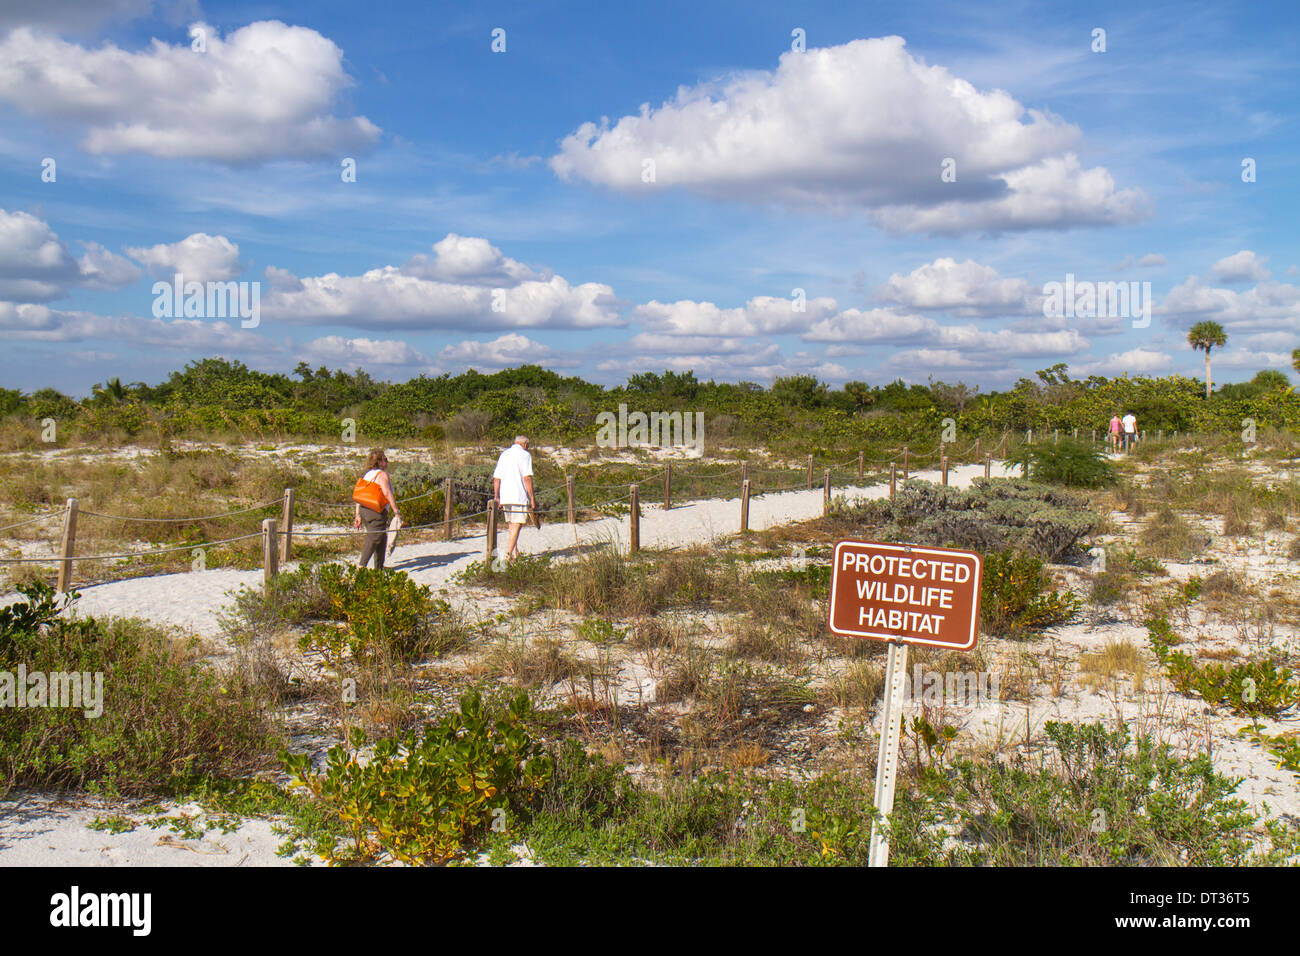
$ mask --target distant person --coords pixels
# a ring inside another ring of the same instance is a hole
[[[1137,436],[1137,425],[1136,418],[1130,410],[1122,419],[1124,450],[1129,451],[1136,442]]]
[[[1118,414],[1114,414],[1109,423],[1109,442],[1112,453],[1117,453],[1119,449],[1122,423]]]
[[[391,506],[393,517],[400,519],[400,513],[387,471],[389,463],[385,452],[381,447],[369,451],[364,474],[357,481],[352,497],[356,505],[354,523],[354,528],[364,528],[366,536],[359,563],[361,567],[367,566],[373,554],[375,569],[383,569],[387,537],[387,526],[384,511]]]
[[[522,526],[530,519],[530,514],[536,507],[533,483],[533,472],[528,437],[520,435],[515,438],[513,444],[500,455],[493,476],[493,501],[502,508],[503,516],[510,526],[505,559],[512,561],[519,557],[518,539]]]

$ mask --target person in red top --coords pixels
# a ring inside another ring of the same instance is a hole
[[[1116,413],[1109,422],[1109,439],[1112,453],[1117,453],[1119,449],[1119,445],[1121,428],[1121,419]]]
[[[383,448],[375,448],[368,454],[366,465],[366,470],[359,480],[353,495],[356,504],[354,522],[354,528],[365,528],[366,536],[359,564],[365,568],[373,554],[376,569],[382,569],[384,564],[387,524],[384,512],[391,506],[394,517],[401,517],[387,471],[389,463]]]

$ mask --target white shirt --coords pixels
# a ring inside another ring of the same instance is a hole
[[[529,497],[523,479],[533,475],[530,453],[518,444],[513,444],[500,455],[493,475],[493,479],[500,479],[500,500],[503,505],[525,505],[529,503]]]
[[[1134,415],[1130,414],[1121,419],[1124,431],[1131,434],[1136,432],[1136,419]]]

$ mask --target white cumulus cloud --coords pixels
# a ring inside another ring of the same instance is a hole
[[[1243,250],[1219,260],[1211,267],[1210,273],[1213,278],[1223,282],[1260,282],[1271,278],[1271,273],[1264,267],[1262,259],[1251,250]]]
[[[893,231],[948,233],[1131,222],[1147,214],[1147,198],[1139,190],[1118,190],[1106,168],[1082,169],[1072,150],[1082,138],[1078,128],[1047,112],[1027,109],[1003,90],[982,91],[940,66],[931,66],[908,53],[901,37],[890,36],[782,55],[776,71],[743,73],[718,82],[679,88],[675,99],[610,122],[586,123],[564,139],[549,165],[564,180],[584,180],[631,192],[680,187],[716,198],[782,202],[790,206],[822,210],[871,212],[880,226]],[[944,160],[954,162],[955,180],[941,181]]]
[[[534,328],[574,329],[622,326],[617,298],[609,285],[588,282],[573,286],[562,276],[534,271],[506,257],[485,241],[452,235],[436,245],[434,257],[419,256],[402,266],[383,266],[353,277],[335,273],[300,278],[276,266],[265,270],[270,288],[262,301],[262,316],[300,324],[335,324],[378,329],[483,331]]]
[[[154,38],[148,49],[132,53],[109,43],[94,50],[29,27],[19,27],[0,39],[0,99],[31,115],[78,124],[86,129],[82,146],[93,154],[140,153],[169,158],[204,159],[237,165],[286,158],[336,157],[374,144],[381,130],[363,116],[335,116],[334,102],[352,82],[343,67],[343,50],[313,29],[259,20],[222,37],[207,23],[192,24],[191,35],[201,30],[207,50],[197,53],[190,42],[170,44]]]
[[[1024,279],[1001,277],[996,269],[970,260],[960,263],[952,258],[939,258],[914,270],[906,275],[895,273],[876,292],[881,301],[897,303],[909,308],[948,311],[961,315],[1026,313],[1041,309],[1041,294]]]
[[[224,236],[211,236],[205,233],[194,233],[176,243],[155,245],[147,248],[127,247],[126,253],[145,266],[154,277],[170,279],[176,273],[182,273],[187,280],[204,282],[211,281],[224,281],[233,279],[243,271],[238,246]]]

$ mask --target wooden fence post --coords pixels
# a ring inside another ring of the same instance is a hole
[[[948,483],[948,459],[946,455],[942,455],[941,458],[941,466],[942,484],[946,486]]]
[[[444,486],[444,540],[451,540],[453,535],[453,515],[455,492],[455,486],[454,479],[450,476],[445,479]]]
[[[864,452],[859,451],[858,455],[857,472],[857,479],[862,480],[864,476]]]
[[[909,450],[907,446],[903,446],[903,477],[905,481],[909,478]]]
[[[749,504],[750,492],[750,482],[747,478],[742,482],[741,497],[740,528],[740,532],[745,533],[748,529]]]
[[[293,488],[285,488],[281,520],[283,534],[280,540],[279,553],[279,559],[281,563],[287,562],[291,559],[292,536],[295,502],[295,492]]]
[[[989,478],[991,474],[991,455],[985,455],[984,460],[984,477]]]
[[[1028,428],[1026,434],[1026,444],[1032,444],[1032,438],[1033,432],[1032,428]]]
[[[572,525],[576,524],[576,517],[574,496],[575,486],[575,477],[569,473],[566,478],[567,512],[568,522]]]
[[[741,470],[741,476],[742,488],[745,481],[748,481],[748,465],[747,461],[742,461],[740,466]]]
[[[977,462],[981,458],[981,440],[977,437],[975,441],[974,448],[974,457]]]
[[[824,472],[824,476],[823,513],[825,514],[829,509],[831,498],[831,469],[827,468]]]
[[[807,489],[811,490],[813,487],[813,455],[809,454],[807,462]]]
[[[639,522],[640,518],[639,497],[639,485],[633,483],[630,487],[630,544],[629,553],[636,554],[640,549]]]
[[[671,510],[671,494],[672,472],[672,464],[668,463],[665,470],[664,487],[664,511]]]
[[[889,493],[891,502],[895,501],[896,485],[896,463],[891,461],[890,466],[890,474]]]
[[[495,500],[489,499],[487,506],[487,516],[485,542],[485,563],[490,570],[492,564],[493,554],[496,547],[497,535],[497,510]]]
[[[68,498],[66,506],[65,519],[60,550],[61,560],[58,567],[57,578],[57,592],[66,593],[70,588],[75,542],[76,528],[78,509],[78,498]]]
[[[278,561],[277,520],[273,518],[267,518],[262,521],[263,540],[264,585],[269,586],[278,574]]]

